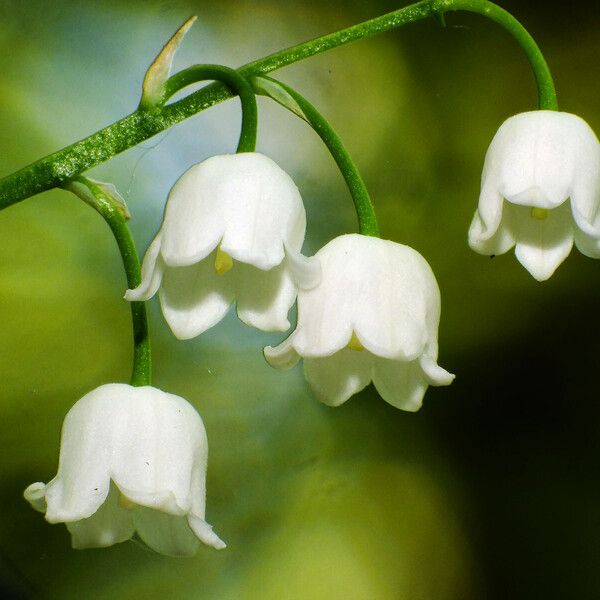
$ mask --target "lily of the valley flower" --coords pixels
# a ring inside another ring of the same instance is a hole
[[[270,159],[258,152],[212,157],[190,168],[173,187],[169,196],[161,229],[145,255],[142,268],[143,279],[139,287],[126,293],[126,300],[148,300],[160,288],[160,300],[163,313],[174,334],[181,339],[195,337],[220,321],[235,298],[239,318],[247,324],[266,331],[284,331],[290,327],[287,314],[295,300],[298,287],[310,287],[318,282],[320,272],[318,263],[301,255],[300,250],[305,236],[306,218],[301,196],[291,178]]]
[[[586,121],[569,113],[542,110],[518,114],[505,121],[492,140],[486,155],[483,171],[479,204],[469,231],[469,244],[476,252],[492,255],[504,253],[514,246],[516,257],[536,280],[547,280],[570,252],[574,241],[578,249],[587,256],[600,259],[600,143]]]
[[[301,290],[298,295],[298,323],[294,332],[279,346],[265,348],[265,356],[271,365],[280,368],[289,368],[303,358],[306,379],[319,399],[328,405],[337,406],[364,388],[372,381],[382,398],[394,406],[409,411],[418,411],[428,385],[448,385],[455,377],[437,365],[438,346],[437,335],[440,313],[440,293],[434,276],[426,260],[413,249],[393,242],[350,233],[334,239],[317,253],[322,269],[322,279],[318,286],[310,290]]]
[[[25,490],[24,495],[34,508],[45,513],[49,523],[64,522],[71,534],[73,548],[106,547],[130,539],[135,532],[150,547],[162,554],[178,556],[194,555],[199,545],[198,540],[217,549],[226,547],[205,520],[205,478],[207,462],[207,438],[201,418],[191,405],[182,398],[151,387],[134,387],[124,384],[106,384],[92,391],[79,400],[68,413],[63,424],[59,468],[56,477],[49,483],[34,483]]]

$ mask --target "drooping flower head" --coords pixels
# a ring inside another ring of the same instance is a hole
[[[205,480],[208,448],[206,434],[201,418],[191,405],[182,398],[149,386],[136,388],[125,384],[106,384],[88,393],[71,408],[63,424],[58,474],[49,484],[34,483],[25,490],[24,495],[34,508],[45,513],[49,523],[64,522],[71,533],[74,549],[105,547],[130,539],[135,532],[150,547],[162,554],[178,556],[194,555],[199,545],[199,540],[217,549],[226,547],[205,520]]]
[[[260,153],[243,153],[231,155],[214,156],[192,167],[179,179],[170,192],[161,229],[145,255],[142,268],[143,280],[139,287],[126,293],[126,300],[148,300],[160,288],[160,300],[163,313],[174,334],[181,339],[195,337],[220,321],[235,298],[239,318],[247,324],[266,331],[283,331],[289,328],[287,313],[295,300],[298,286],[311,286],[317,282],[320,273],[318,264],[300,254],[306,227],[305,211],[299,191],[289,176],[270,159]]]
[[[394,242],[356,234],[349,234],[334,238],[315,255],[321,263],[322,277],[319,285],[310,290],[300,290],[298,296],[298,323],[294,332],[279,346],[265,348],[265,357],[271,365],[280,368],[291,367],[303,358],[306,378],[319,400],[336,407],[364,388],[372,381],[384,400],[401,409],[415,411],[419,409],[428,385],[448,385],[455,377],[437,365],[438,348],[437,333],[440,315],[440,295],[436,280],[428,264],[420,254],[409,247]]]
[[[542,281],[549,278],[570,252],[574,241],[578,249],[587,256],[600,259],[600,143],[586,121],[570,113],[541,110],[515,115],[504,122],[492,140],[486,155],[482,177],[479,204],[469,231],[469,244],[476,252],[492,255],[505,253],[515,245],[515,256],[535,279]]]

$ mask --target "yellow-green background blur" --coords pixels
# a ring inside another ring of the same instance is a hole
[[[64,525],[49,525],[22,500],[22,490],[33,481],[48,481],[56,472],[62,418],[77,399],[101,383],[128,380],[131,347],[128,305],[121,299],[125,284],[114,242],[98,214],[64,191],[47,192],[0,213],[0,587],[3,598],[51,599],[456,600],[536,598],[589,599],[600,597],[600,264],[573,252],[548,283],[536,283],[509,253],[491,260],[469,251],[465,236],[477,201],[480,172],[487,144],[505,117],[536,107],[535,85],[527,63],[510,36],[479,16],[450,13],[446,29],[431,20],[326,53],[277,73],[318,105],[346,142],[371,190],[384,237],[412,245],[429,260],[441,287],[440,364],[458,376],[450,388],[430,388],[418,414],[403,413],[384,403],[370,387],[336,410],[319,404],[309,393],[299,368],[278,374],[263,361],[260,348],[284,337],[250,330],[232,316],[196,340],[180,342],[171,337],[155,300],[150,303],[156,386],[187,398],[203,416],[210,442],[207,519],[229,546],[222,553],[203,547],[194,559],[166,559],[133,542],[102,550],[73,551]],[[313,2],[163,0],[86,2],[0,0],[0,177],[113,122],[136,108],[145,68],[169,36],[191,13],[200,16],[177,55],[175,68],[211,61],[236,66],[274,51],[399,7],[390,0]],[[117,184],[133,215],[131,226],[142,253],[158,228],[167,191],[187,167],[205,157],[234,150],[239,127],[237,100],[213,108],[93,170],[90,176]],[[503,4],[527,25],[545,53],[554,74],[562,109],[579,114],[600,132],[600,22],[598,2],[548,3],[530,1]],[[309,214],[305,253],[312,253],[336,235],[356,229],[351,201],[332,160],[305,124],[262,99],[258,149],[275,159],[297,181]]]

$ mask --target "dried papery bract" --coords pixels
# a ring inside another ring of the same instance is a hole
[[[197,16],[191,16],[179,29],[165,45],[147,70],[143,83],[142,90],[142,97],[140,103],[140,108],[149,108],[160,104],[163,100],[164,84],[170,76],[174,56],[185,35],[197,19]]]

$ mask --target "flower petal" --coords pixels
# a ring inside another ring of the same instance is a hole
[[[427,389],[428,385],[418,360],[407,362],[397,360],[377,359],[373,371],[373,382],[378,392],[385,401],[397,408],[412,412],[418,411],[422,405],[422,400]]]
[[[264,331],[286,331],[290,326],[287,315],[296,298],[297,290],[296,286],[292,280],[285,260],[283,263],[268,271],[263,271],[252,266],[241,263],[236,264],[234,273],[236,290],[237,310],[238,318],[248,325]]]
[[[205,520],[191,514],[188,517],[188,522],[195,535],[204,543],[218,550],[223,549],[227,546],[212,529],[212,526],[208,524]]]
[[[571,114],[555,111],[539,110],[519,114],[507,119],[499,129],[491,143],[486,156],[486,164],[489,159],[494,178],[501,183],[498,192],[506,199],[514,204],[550,209],[554,208],[563,203],[569,195],[577,158],[577,147],[579,142],[578,127],[579,118]]]
[[[510,201],[512,204],[530,207],[542,208],[548,210],[552,209],[559,205],[565,199],[552,202],[547,201],[547,196],[545,192],[541,187],[533,186],[526,189],[521,192],[510,195]]]
[[[217,247],[225,231],[225,220],[221,204],[222,178],[221,157],[213,157],[201,163],[193,166],[183,174],[170,191],[165,210],[165,215],[161,231],[163,240],[162,255],[167,265],[174,267],[189,266],[204,259]]]
[[[549,211],[546,217],[541,220],[532,216],[531,208],[515,206],[512,209],[512,220],[511,224],[516,242],[515,256],[537,281],[543,281],[549,278],[570,252],[573,244],[573,227],[567,202],[562,205]]]
[[[130,388],[129,411],[121,411],[113,424],[112,467],[113,480],[123,494],[136,504],[177,515],[183,515],[189,512],[192,506],[191,483],[192,472],[195,464],[206,465],[207,443],[204,427],[199,415],[188,402],[177,396],[166,393],[149,386]]]
[[[416,358],[422,353],[427,342],[427,332],[424,315],[415,315],[401,307],[398,303],[386,302],[381,298],[380,306],[373,310],[365,309],[360,322],[355,325],[354,331],[360,343],[369,351],[377,356],[407,360],[412,360]],[[387,329],[384,322],[389,319]]]
[[[498,191],[499,183],[495,178],[491,178],[486,175],[486,171],[484,166],[484,174],[482,178],[482,188],[480,193],[478,206],[469,233],[469,243],[476,246],[490,239],[495,235],[502,220],[503,204],[503,199]]]
[[[142,280],[139,286],[134,289],[128,289],[125,294],[124,298],[129,301],[144,301],[150,299],[157,291],[161,283],[164,270],[164,263],[160,257],[161,241],[161,233],[159,233],[151,243],[144,257],[142,265]]]
[[[506,220],[505,216],[496,226],[496,230],[486,229],[479,212],[476,210],[469,231],[468,238],[469,246],[478,253],[489,256],[503,254],[512,248],[515,244],[515,240],[506,224]]]
[[[286,246],[286,261],[292,275],[293,279],[300,288],[305,289],[311,289],[320,283],[322,275],[321,266],[319,260],[315,257],[307,257],[298,252],[292,250]]]
[[[123,384],[108,384],[95,389],[81,398],[71,409],[64,420],[61,438],[61,445],[58,474],[47,486],[46,491],[47,513],[46,518],[50,523],[79,521],[94,514],[105,501],[110,489],[110,472],[111,448],[113,431],[111,419],[106,418],[118,407],[127,405],[131,386]]]
[[[363,270],[357,262],[361,260],[354,251],[355,235],[337,237],[321,249],[316,256],[321,264],[322,276],[320,284],[313,289],[300,291],[298,298],[298,323],[293,340],[294,349],[303,357],[320,357],[329,356],[343,349],[348,343],[352,335],[355,321],[356,305],[362,306],[370,299],[364,297],[369,289],[368,282],[363,279]]]
[[[590,220],[583,215],[573,204],[572,207],[572,213],[577,229],[581,234],[583,236],[591,239],[591,241],[596,241],[600,240],[600,214],[593,217],[593,220]],[[600,189],[598,193],[600,199]]]
[[[235,259],[252,265],[263,270],[268,270],[280,264],[284,258],[284,245],[288,243],[293,248],[299,250],[303,239],[306,225],[305,211],[299,191],[290,177],[271,159],[259,153],[244,153],[223,157],[213,157],[222,159],[224,169],[219,196],[224,212],[226,227],[221,244],[222,249]]]
[[[419,359],[419,363],[426,381],[431,385],[437,386],[450,385],[455,378],[454,374],[450,373],[437,364],[435,358],[427,354],[423,354]]]
[[[192,556],[196,554],[199,546],[198,540],[188,523],[186,516],[178,516],[147,508],[142,507],[134,509],[133,517],[136,531],[143,542],[158,553],[169,556]]]
[[[29,485],[25,490],[23,494],[26,501],[38,512],[45,513],[47,509],[47,505],[45,495],[47,486],[42,482],[36,482]]]
[[[209,258],[195,265],[167,269],[164,275],[163,282],[159,295],[163,314],[175,336],[180,339],[190,339],[200,334],[216,324],[225,316],[233,300],[233,287],[231,271],[220,276],[214,269],[214,259],[212,254]]]
[[[574,235],[575,245],[582,254],[591,258],[600,258],[600,240],[597,240],[576,229]]]
[[[361,251],[351,257],[356,261],[363,260],[361,278],[357,282],[366,292],[355,306],[358,313],[354,315],[354,331],[365,348],[377,356],[410,360],[422,353],[428,340],[426,321],[427,312],[439,311],[439,291],[431,269],[422,256],[409,247],[379,239],[375,244],[367,238],[357,238],[360,244],[356,249]]]
[[[263,349],[263,353],[268,363],[275,368],[280,369],[289,369],[296,365],[300,359],[300,355],[295,351],[293,344],[293,333],[289,337],[276,347],[268,346]]]
[[[316,258],[321,262],[322,280],[318,286],[310,290],[300,290],[298,296],[298,325],[294,333],[293,344],[296,351],[305,358],[329,356],[345,347],[355,332],[363,346],[376,355],[391,358],[413,359],[422,352],[428,340],[429,333],[426,323],[427,314],[439,314],[439,290],[430,267],[420,254],[408,247],[393,242],[356,234],[347,234],[334,239],[317,253]]]
[[[89,517],[78,521],[65,523],[71,535],[73,548],[78,549],[106,547],[129,540],[134,532],[132,513],[119,505],[119,493],[115,486],[111,485],[109,493],[105,501],[95,513]]]
[[[167,266],[188,266],[205,258],[220,242],[222,250],[237,260],[267,270],[279,265],[284,257],[284,243],[289,242],[296,251],[299,233],[303,240],[305,227],[305,212],[299,192],[292,180],[274,161],[259,153],[242,153],[231,155],[214,156],[191,168],[184,174],[171,190],[165,212],[162,253]]]
[[[576,138],[575,147],[576,156],[571,193],[570,193],[573,216],[579,228],[587,235],[595,239],[600,238],[600,216],[599,212],[600,194],[600,143],[590,126],[582,119],[571,114],[573,129],[572,135]]]
[[[321,358],[304,358],[304,365],[305,376],[317,398],[322,402],[330,406],[338,406],[366,387],[371,382],[371,365],[374,358],[366,351],[357,351],[345,348],[333,355]]]
[[[600,213],[599,209],[600,197],[600,144],[594,133],[584,120],[580,120],[580,135],[576,167],[571,194],[571,206],[574,219],[579,230],[586,236],[595,241],[600,240]]]

